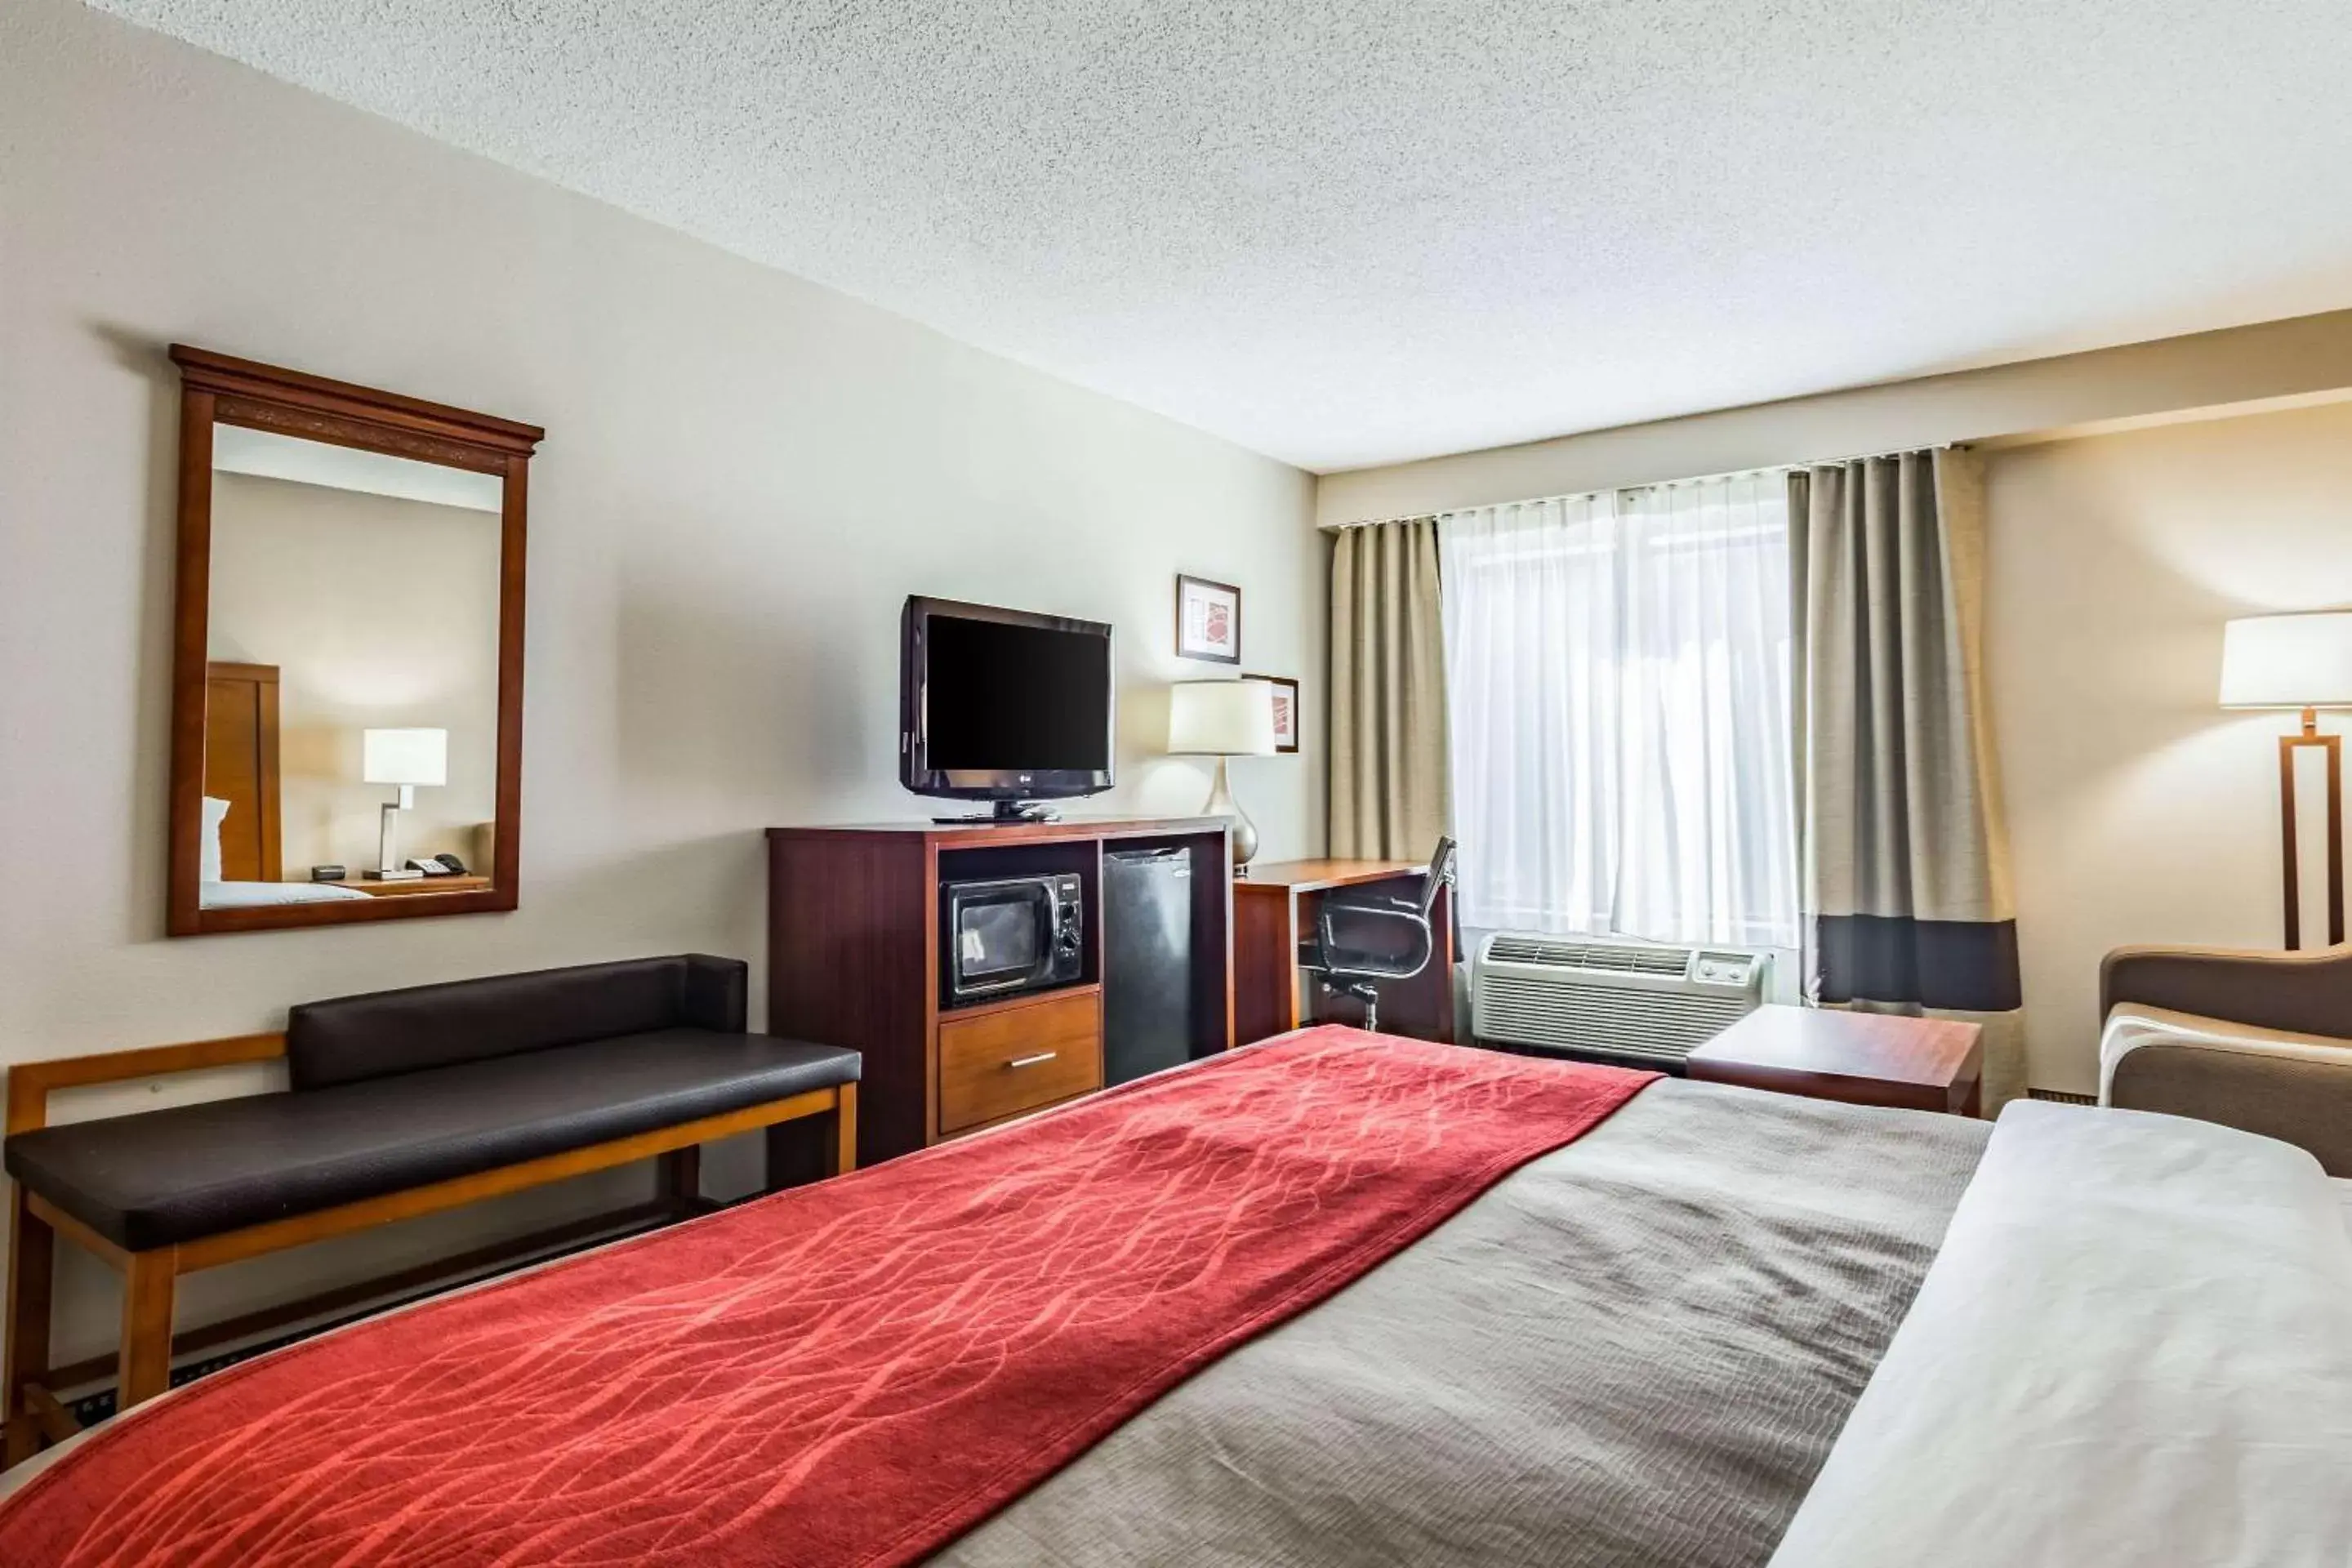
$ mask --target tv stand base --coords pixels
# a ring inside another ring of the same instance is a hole
[[[1060,812],[1044,803],[996,800],[991,812],[972,815],[933,817],[935,823],[952,825],[985,824],[1048,823],[1060,820]]]

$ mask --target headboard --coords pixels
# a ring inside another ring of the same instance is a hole
[[[254,664],[214,661],[208,663],[205,734],[204,795],[231,803],[221,828],[221,874],[223,880],[275,882],[282,879],[279,797],[278,667]]]

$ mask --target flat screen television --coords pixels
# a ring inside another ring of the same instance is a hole
[[[1113,629],[1107,624],[911,595],[902,614],[900,766],[904,787],[919,795],[995,802],[992,817],[1006,820],[1045,814],[1020,803],[1086,795],[1109,789],[1113,783]]]

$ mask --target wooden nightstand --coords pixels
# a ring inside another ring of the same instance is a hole
[[[354,876],[341,881],[319,885],[348,888],[375,897],[440,893],[480,891],[491,887],[491,878],[471,873],[425,878],[389,880],[372,879]]]
[[[1980,1026],[1964,1022],[1766,1004],[1691,1054],[1687,1072],[1693,1079],[1737,1084],[1848,1103],[1908,1108],[1973,1116],[1979,1113],[1982,1051]]]

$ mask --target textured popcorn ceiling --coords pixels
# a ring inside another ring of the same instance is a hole
[[[97,0],[102,8],[934,325],[947,332],[1315,469],[1361,466],[1881,380],[2352,305],[2352,7],[2344,0],[1497,0],[824,2],[800,0]]]

